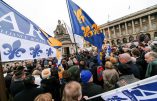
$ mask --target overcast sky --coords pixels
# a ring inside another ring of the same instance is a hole
[[[66,0],[3,0],[15,9],[28,18],[35,23],[40,27],[51,35],[52,35],[56,27],[58,19],[62,20],[70,26],[70,22],[68,13],[67,9]],[[113,20],[129,14],[135,12],[153,5],[157,4],[157,0],[72,0],[81,7],[95,22],[96,23],[99,25],[106,23],[108,20],[111,21]]]

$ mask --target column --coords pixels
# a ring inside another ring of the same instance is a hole
[[[119,29],[120,37],[122,35],[121,30],[120,23],[119,25]]]
[[[128,35],[127,23],[125,21],[125,25],[126,35]]]
[[[108,29],[109,39],[111,39],[111,36],[110,31],[108,26]]]
[[[149,30],[153,29],[152,28],[150,15],[148,15],[148,19],[149,25]]]
[[[132,23],[133,35],[135,32],[134,21],[132,19]]]
[[[114,36],[116,39],[115,27],[116,26],[113,26]]]
[[[142,31],[142,19],[140,17],[140,28]]]

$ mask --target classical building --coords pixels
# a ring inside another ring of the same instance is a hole
[[[145,34],[152,40],[156,37],[157,37],[157,5],[155,5],[139,11],[128,15],[112,21],[106,23],[102,25],[100,25],[100,30],[104,32],[106,37],[105,40],[107,42],[111,44],[112,45],[116,45],[123,44],[137,40],[137,38],[141,31]]]
[[[54,32],[54,37],[60,41],[62,42],[62,55],[64,56],[69,55],[75,52],[76,51],[75,47],[75,43],[72,43],[71,38],[70,40],[70,36],[67,30],[65,25],[60,22],[62,21],[58,20],[58,24]]]

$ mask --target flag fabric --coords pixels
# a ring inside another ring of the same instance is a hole
[[[76,4],[71,0],[67,0],[67,4],[70,18],[73,30],[73,33],[81,36],[84,37],[85,40],[89,42],[93,45],[97,47],[99,49],[103,48],[102,47],[102,46],[104,39],[104,34],[100,32],[99,26],[97,26],[97,24],[88,16],[84,10],[83,10]]]
[[[109,44],[107,45],[106,56],[110,56],[110,54],[112,50],[111,51],[111,46]]]
[[[98,55],[97,57],[99,64],[101,64],[100,55],[100,51],[101,53],[102,46],[104,39],[104,35],[100,30],[99,26],[88,16],[84,10],[83,10],[76,4],[71,0],[67,0],[67,5],[68,9],[71,22],[73,31],[73,33],[81,36],[87,41],[91,44],[97,47],[98,51]]]
[[[65,23],[67,30],[70,36],[71,41],[74,43],[75,43],[74,41],[74,37],[76,40],[75,40],[77,45],[79,48],[83,48],[83,38],[80,36],[76,34],[75,33],[73,37],[73,34],[72,29]]]
[[[0,0],[0,39],[1,61],[12,61],[16,60],[35,59],[40,58],[57,57],[57,59],[61,59],[61,52],[54,48],[54,46],[61,46],[62,44],[61,42],[55,39],[42,30],[37,25],[27,18],[11,7],[3,1]]]
[[[103,94],[101,94],[103,99],[106,101],[157,101],[157,76],[153,76],[153,77],[148,78],[141,81],[136,82],[132,84],[127,85],[123,87],[110,91]]]

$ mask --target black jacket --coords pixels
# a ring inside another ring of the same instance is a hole
[[[54,100],[55,101],[60,101],[61,100],[60,91],[60,84],[59,80],[55,77],[51,77],[50,79],[43,79],[41,82],[41,86],[44,90],[45,94],[47,92],[51,93]]]
[[[34,101],[34,100],[38,95],[43,93],[43,89],[39,88],[35,88],[38,86],[34,84],[27,86],[24,90],[19,93],[14,97],[14,101]]]
[[[21,80],[17,81],[12,81],[10,87],[10,91],[12,96],[14,97],[16,94],[20,92],[25,88],[24,84],[25,83]]]
[[[141,79],[140,71],[139,67],[135,64],[134,65],[131,61],[125,64],[127,65],[131,68],[132,72],[136,78]]]
[[[82,84],[82,90],[83,96],[86,96],[91,97],[104,92],[103,88],[100,86],[96,84],[92,83],[88,83],[86,84]],[[98,97],[98,98],[91,99],[90,101],[104,101],[100,98],[102,97]]]

